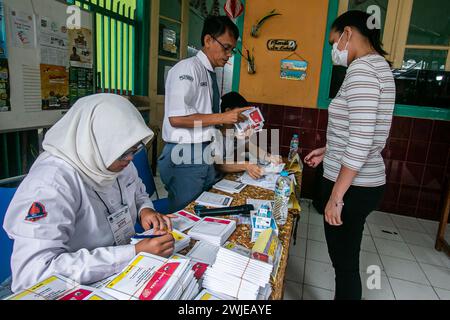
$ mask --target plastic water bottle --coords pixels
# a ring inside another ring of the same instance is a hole
[[[291,161],[298,152],[299,142],[299,138],[298,134],[294,134],[291,140],[290,145],[290,149],[288,157],[288,160]]]
[[[288,212],[288,205],[291,192],[291,180],[287,171],[282,171],[279,178],[277,180],[275,190],[275,197],[274,202],[273,215],[278,225],[283,225],[286,223]]]

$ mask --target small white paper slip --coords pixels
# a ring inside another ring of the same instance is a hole
[[[214,188],[221,191],[233,194],[236,193],[240,193],[246,186],[246,184],[239,182],[223,179],[214,185],[213,188]]]
[[[178,230],[182,232],[191,228],[195,225],[195,223],[201,220],[201,218],[195,215],[183,210],[177,212],[174,214],[178,217],[171,220],[172,222],[173,228]]]
[[[209,192],[203,192],[200,196],[195,202],[201,205],[212,207],[222,208],[223,207],[229,207],[231,204],[234,198],[227,196],[213,193]]]

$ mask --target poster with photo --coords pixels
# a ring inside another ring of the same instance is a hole
[[[280,75],[281,79],[292,80],[305,80],[307,74],[306,71],[308,66],[308,62],[299,60],[294,60],[284,59],[282,60],[281,61],[281,70]]]
[[[87,68],[93,68],[93,45],[92,30],[85,28],[79,29],[68,29],[69,43],[69,54],[70,66],[76,67]]]
[[[8,60],[3,58],[0,58],[0,112],[2,112],[11,111],[10,96],[10,82],[9,75]]]
[[[41,64],[48,64],[60,66],[68,66],[68,38],[67,29],[65,25],[58,24],[50,19],[45,17],[41,17],[39,25],[40,31],[39,42],[41,58]]]
[[[90,95],[94,93],[93,70],[88,68],[70,67],[69,88],[69,95],[70,105],[72,106],[79,98]]]
[[[41,64],[40,68],[41,80],[42,109],[44,110],[69,109],[69,73],[66,67],[60,66],[49,65]]]

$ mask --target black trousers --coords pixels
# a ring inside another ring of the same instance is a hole
[[[378,207],[379,203],[382,198],[385,186],[375,187],[361,187],[351,186],[346,193],[343,200],[344,204],[341,217],[343,224],[340,226],[331,226],[324,220],[325,233],[329,255],[335,271],[335,279],[336,285],[335,300],[360,300],[362,296],[362,290],[361,279],[359,271],[359,261],[360,249],[365,221],[368,215]],[[322,208],[325,208],[335,183],[323,177],[320,191],[321,197]]]

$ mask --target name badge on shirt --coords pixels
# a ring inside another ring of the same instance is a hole
[[[130,239],[135,233],[134,227],[129,209],[127,205],[121,208],[117,211],[111,214],[107,218],[109,223],[115,240],[116,245],[126,245],[130,243]]]

